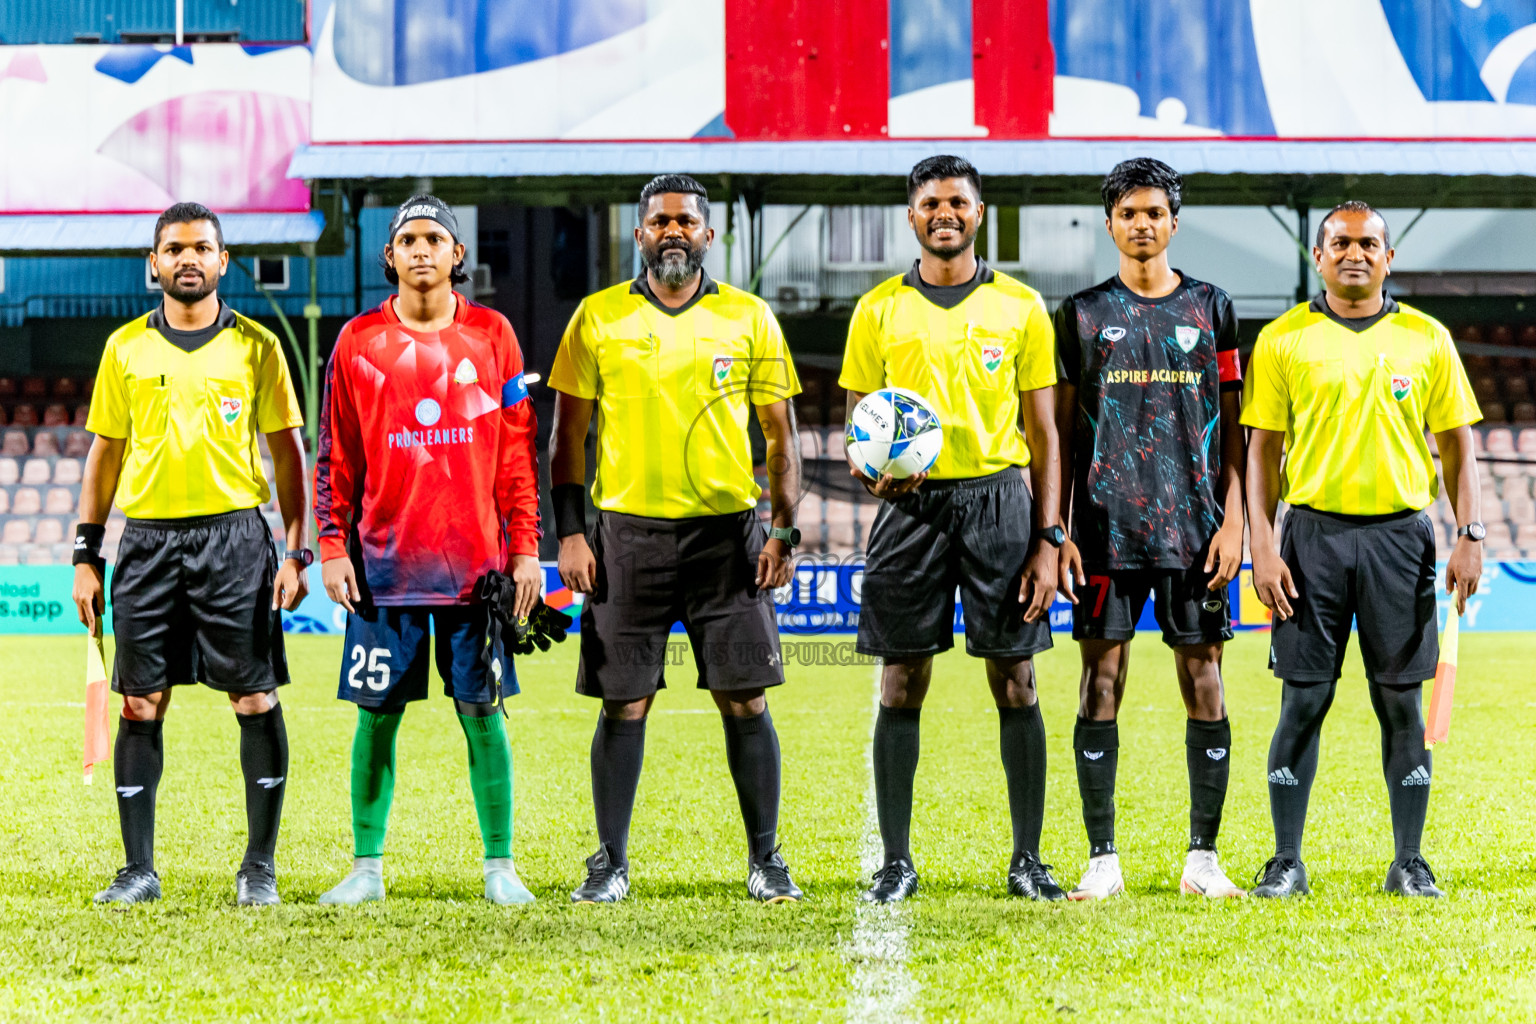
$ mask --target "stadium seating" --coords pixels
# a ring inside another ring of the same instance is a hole
[[[38,431],[33,439],[33,445],[31,454],[36,457],[50,458],[60,456],[60,448],[57,437],[54,433],[45,431]]]
[[[43,503],[43,513],[49,515],[71,515],[76,511],[77,495],[73,488],[59,486],[50,488]]]
[[[53,483],[57,485],[69,486],[78,485],[81,481],[83,473],[83,466],[80,458],[66,457],[58,460],[55,464],[53,476]]]

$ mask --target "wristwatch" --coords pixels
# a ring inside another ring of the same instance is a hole
[[[791,549],[797,548],[801,540],[801,531],[795,527],[772,527],[768,532],[768,538],[782,541]]]
[[[1458,539],[1462,537],[1468,537],[1475,542],[1480,542],[1484,540],[1486,536],[1486,530],[1483,523],[1474,521],[1460,528],[1457,532],[1456,536]]]
[[[1065,532],[1061,525],[1055,525],[1042,529],[1038,529],[1033,532],[1032,538],[1041,540],[1059,549],[1067,538]]]
[[[299,562],[301,567],[306,568],[312,565],[315,557],[313,551],[307,548],[295,550],[287,550],[284,555],[284,560],[294,560]]]

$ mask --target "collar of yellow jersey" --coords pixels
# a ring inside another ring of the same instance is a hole
[[[1390,294],[1385,294],[1382,308],[1378,313],[1367,317],[1355,318],[1345,318],[1336,313],[1326,301],[1326,293],[1320,292],[1312,298],[1309,304],[1309,311],[1320,313],[1336,323],[1356,333],[1360,333],[1374,326],[1388,316],[1399,311],[1399,305]]]
[[[690,309],[706,296],[719,294],[719,286],[701,266],[699,287],[691,298],[680,307],[670,307],[661,302],[654,293],[649,284],[647,272],[643,270],[631,284],[629,293],[642,295],[658,310],[670,316],[678,316]]]

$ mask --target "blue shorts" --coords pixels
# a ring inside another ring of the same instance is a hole
[[[428,698],[428,652],[429,620],[435,637],[435,661],[446,695],[467,703],[492,704],[501,696],[512,696],[519,692],[512,660],[500,647],[494,651],[493,668],[488,671],[480,656],[488,641],[488,615],[485,605],[378,607],[348,614],[338,697],[375,710],[398,710],[407,703]]]

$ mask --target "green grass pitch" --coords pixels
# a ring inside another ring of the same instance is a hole
[[[1308,901],[1207,903],[1176,893],[1188,818],[1182,716],[1169,656],[1154,637],[1137,641],[1122,724],[1118,835],[1128,892],[1104,905],[1033,905],[1005,898],[1003,884],[1009,841],[995,721],[978,664],[955,652],[940,659],[925,719],[913,841],[924,891],[895,912],[857,907],[861,854],[868,831],[868,746],[874,702],[872,667],[791,668],[791,684],[770,694],[786,766],[781,840],[808,902],[771,908],[753,904],[744,889],[744,843],[714,707],[681,666],[653,714],[632,842],[632,898],[617,908],[571,907],[566,897],[594,843],[586,755],[597,705],[572,694],[576,644],[519,662],[524,694],[511,703],[518,865],[540,901],[530,908],[494,908],[480,901],[479,847],[459,730],[444,698],[411,708],[400,736],[401,771],[385,865],[390,900],[366,909],[319,908],[314,902],[349,866],[347,757],[354,711],[333,698],[341,649],[337,638],[290,637],[294,684],[282,693],[294,752],[278,869],[285,905],[260,912],[233,907],[233,876],[245,839],[235,723],[223,698],[202,688],[179,690],[167,725],[157,853],[166,898],[125,912],[90,906],[121,858],[109,765],[93,788],[80,785],[82,641],[0,636],[0,1021],[803,1020],[1452,1021],[1536,1019],[1536,878],[1531,830],[1536,765],[1530,635],[1470,635],[1462,638],[1460,695],[1450,744],[1439,753],[1425,852],[1450,895],[1442,904],[1412,903],[1378,892],[1392,849],[1377,733],[1357,659],[1351,662],[1327,727],[1305,851],[1316,895]],[[1220,849],[1230,875],[1246,882],[1271,849],[1264,765],[1279,689],[1265,669],[1266,637],[1249,634],[1227,648],[1228,699],[1234,728],[1233,775]],[[1077,668],[1075,645],[1060,641],[1038,661],[1051,767],[1044,852],[1064,884],[1074,883],[1087,857],[1070,754]]]

